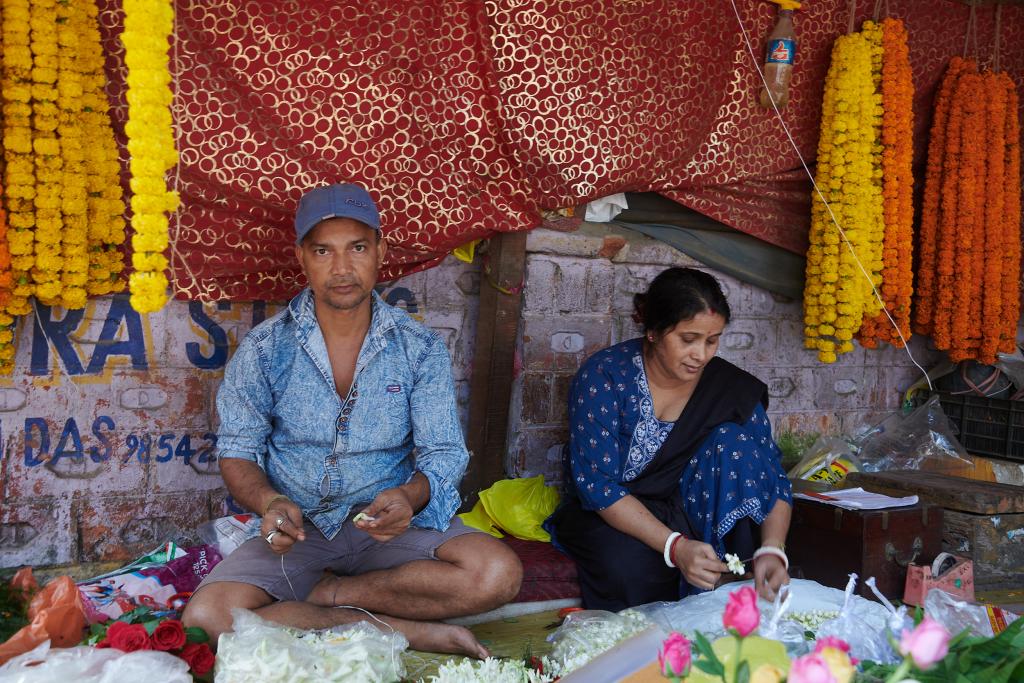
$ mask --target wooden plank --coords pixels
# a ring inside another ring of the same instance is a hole
[[[505,463],[509,410],[514,373],[516,341],[521,311],[521,292],[525,274],[526,232],[500,234],[489,241],[481,279],[479,311],[471,379],[467,444],[472,456],[461,487],[465,510],[476,502],[478,492],[505,476]]]
[[[851,487],[863,487],[868,490],[899,496],[916,494],[924,500],[948,509],[981,514],[1024,513],[1024,487],[990,482],[982,482],[930,472],[910,471],[867,473],[859,472],[848,475],[844,483]]]

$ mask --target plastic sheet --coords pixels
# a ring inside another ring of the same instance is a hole
[[[943,625],[951,634],[955,635],[966,629],[970,631],[972,635],[980,637],[992,637],[1019,618],[1019,616],[996,607],[981,605],[961,600],[937,588],[933,588],[927,594],[924,605],[925,613]]]
[[[778,605],[759,599],[762,618],[759,634],[781,639],[790,655],[797,656],[807,651],[806,641],[803,637],[804,626],[787,620],[794,614],[816,612],[838,612],[837,618],[822,623],[817,630],[817,636],[838,635],[851,643],[853,657],[875,661],[889,661],[876,659],[881,648],[880,643],[888,643],[886,633],[892,616],[884,606],[853,594],[851,586],[846,592],[808,580],[792,579],[787,594]],[[688,597],[676,602],[659,602],[636,608],[668,631],[679,631],[692,638],[695,632],[699,631],[712,641],[727,634],[721,619],[730,593],[745,585],[754,586],[752,581],[729,583],[715,590]],[[775,613],[780,610],[784,611],[773,631],[771,627]]]
[[[662,631],[644,614],[634,609],[628,609],[619,613],[597,610],[581,610],[570,613],[560,627],[546,639],[553,644],[552,654],[545,659],[545,671],[556,676],[564,676],[582,667],[601,654],[610,650],[621,642],[653,627],[656,633],[650,637],[664,639],[668,634]]]
[[[859,448],[858,456],[864,471],[871,472],[894,470],[919,470],[928,461],[949,464],[954,460],[960,465],[973,466],[973,461],[955,437],[956,432],[941,408],[938,395],[933,395],[923,404],[906,415],[894,413],[860,437],[855,445]]]
[[[50,642],[45,642],[34,649],[11,660],[0,668],[0,683],[51,683],[58,681],[81,683],[122,683],[126,681],[152,681],[162,683],[191,683],[192,679],[185,661],[168,653],[149,650],[127,653],[111,648],[100,649],[85,646],[63,649],[50,649]]]
[[[404,677],[401,653],[409,646],[406,638],[399,632],[385,633],[365,621],[320,631],[302,631],[282,627],[262,619],[248,610],[232,609],[233,632],[220,635],[215,675],[217,683],[285,682],[290,683],[324,683],[352,681],[397,681]]]

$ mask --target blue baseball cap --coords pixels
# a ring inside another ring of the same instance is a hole
[[[300,244],[306,235],[322,221],[333,218],[347,218],[361,222],[376,231],[380,231],[380,220],[377,206],[367,190],[357,184],[345,183],[317,187],[306,192],[300,199],[295,215],[296,244]]]

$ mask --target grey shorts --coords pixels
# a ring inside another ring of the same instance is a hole
[[[213,583],[226,581],[245,583],[259,587],[278,600],[305,600],[326,570],[339,575],[353,576],[377,570],[390,569],[415,560],[436,560],[436,549],[449,540],[470,533],[483,533],[466,525],[456,516],[446,532],[412,527],[399,536],[385,543],[378,542],[347,520],[334,538],[329,541],[309,520],[305,521],[306,540],[293,545],[290,551],[283,555],[276,555],[262,537],[249,539],[217,565],[203,581],[197,590]]]

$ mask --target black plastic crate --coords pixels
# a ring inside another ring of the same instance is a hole
[[[939,391],[938,395],[943,410],[952,423],[959,429],[958,439],[968,452],[975,455],[1024,462],[1024,401],[988,398],[973,395],[955,394]]]

